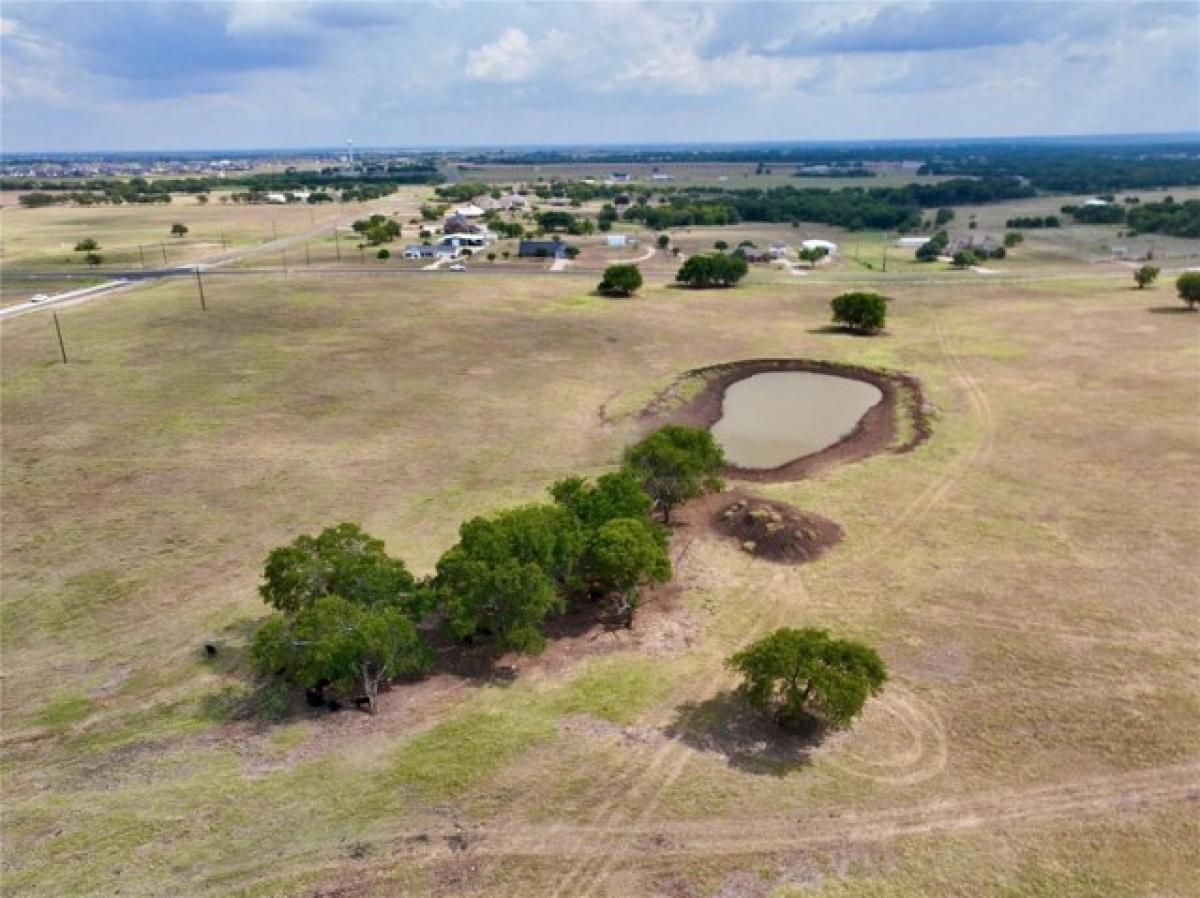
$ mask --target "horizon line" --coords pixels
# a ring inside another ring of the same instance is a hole
[[[869,147],[882,145],[903,146],[927,146],[1001,142],[1028,143],[1063,141],[1092,141],[1200,143],[1200,130],[1164,132],[1123,132],[973,136],[845,138],[839,139],[771,139],[755,140],[662,142],[650,140],[613,142],[424,144],[355,144],[354,152],[409,151],[424,153],[449,153],[494,150],[588,150],[762,147]],[[141,154],[236,153],[277,154],[311,152],[334,153],[347,151],[343,143],[264,147],[214,147],[62,150],[58,149],[7,150],[0,146],[0,162],[7,156],[68,155],[128,155]]]

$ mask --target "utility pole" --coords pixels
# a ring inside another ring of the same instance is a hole
[[[305,262],[306,266],[311,266],[311,260],[310,256],[309,247],[307,242],[304,247],[305,251]]]
[[[221,236],[222,248],[224,252],[227,248],[226,235],[222,232]]]
[[[887,268],[888,235],[885,231],[883,243],[883,248],[882,271],[886,272]]]
[[[160,246],[163,258],[163,262],[164,266],[168,264],[167,255],[165,244],[160,243]]]
[[[341,261],[340,246],[340,240],[338,228],[335,221],[334,235],[335,237],[335,244],[336,258],[339,263]]]
[[[145,258],[144,247],[139,244],[139,251],[141,262],[141,266],[144,271],[147,267]]]
[[[64,364],[68,364],[68,359],[58,317],[56,312],[52,312],[62,359]]]
[[[207,311],[203,288],[200,268],[197,265],[195,272],[199,295],[200,304],[202,311]]]

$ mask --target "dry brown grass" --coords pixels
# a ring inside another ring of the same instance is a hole
[[[75,362],[62,367],[44,315],[7,322],[3,330],[3,573],[5,877],[9,894],[122,894],[755,895],[1193,895],[1200,887],[1195,798],[1200,782],[1196,595],[1200,582],[1190,531],[1199,511],[1200,316],[1153,314],[1169,291],[1135,292],[1118,276],[988,286],[979,279],[896,285],[887,336],[866,340],[824,333],[831,286],[756,272],[741,289],[694,294],[653,283],[633,301],[598,300],[580,278],[478,276],[397,278],[212,277],[207,315],[198,311],[189,284],[163,284],[59,312]],[[892,367],[919,375],[939,413],[932,442],[909,455],[877,457],[798,483],[753,488],[841,523],[847,538],[813,565],[781,568],[685,528],[679,576],[686,627],[673,637],[529,663],[510,687],[439,679],[391,693],[379,718],[348,714],[262,726],[227,718],[242,679],[237,652],[263,610],[253,590],[267,548],[337,520],[358,520],[418,570],[428,570],[466,516],[535,497],[557,476],[604,469],[637,429],[631,417],[606,423],[598,409],[630,409],[686,368],[759,356],[802,356]],[[779,624],[823,626],[876,643],[893,671],[890,685],[852,730],[811,748],[774,742],[731,705],[720,659],[758,632]],[[219,664],[205,665],[198,649],[209,638],[223,644]]]

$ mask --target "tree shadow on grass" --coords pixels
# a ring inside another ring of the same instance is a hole
[[[665,729],[665,733],[698,751],[722,756],[730,766],[749,773],[782,777],[809,764],[813,750],[819,745],[824,735],[824,730],[817,721],[811,720],[803,731],[785,730],[745,703],[735,692],[725,691],[705,701],[684,703],[677,708],[675,716]]]
[[[1182,304],[1180,305],[1147,307],[1147,311],[1151,313],[1160,314],[1196,314],[1200,309],[1194,309]]]
[[[866,332],[855,330],[842,325],[829,324],[822,326],[808,329],[807,332],[811,334],[827,334],[838,335],[861,338],[875,338],[888,336],[887,331]]]

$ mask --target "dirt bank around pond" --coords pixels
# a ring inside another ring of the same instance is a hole
[[[910,451],[925,442],[932,433],[920,381],[911,375],[825,361],[797,359],[753,359],[719,364],[689,371],[652,399],[638,418],[650,427],[672,424],[709,428],[721,418],[725,392],[730,385],[753,375],[771,372],[808,372],[850,378],[870,383],[881,391],[883,397],[866,412],[852,431],[839,441],[818,452],[797,458],[777,467],[766,469],[727,467],[726,476],[760,483],[797,480],[835,464],[850,462],[884,451],[899,453]],[[898,444],[897,420],[903,414],[910,422],[909,431]],[[686,385],[695,383],[696,378],[704,383],[696,395],[688,397]]]

